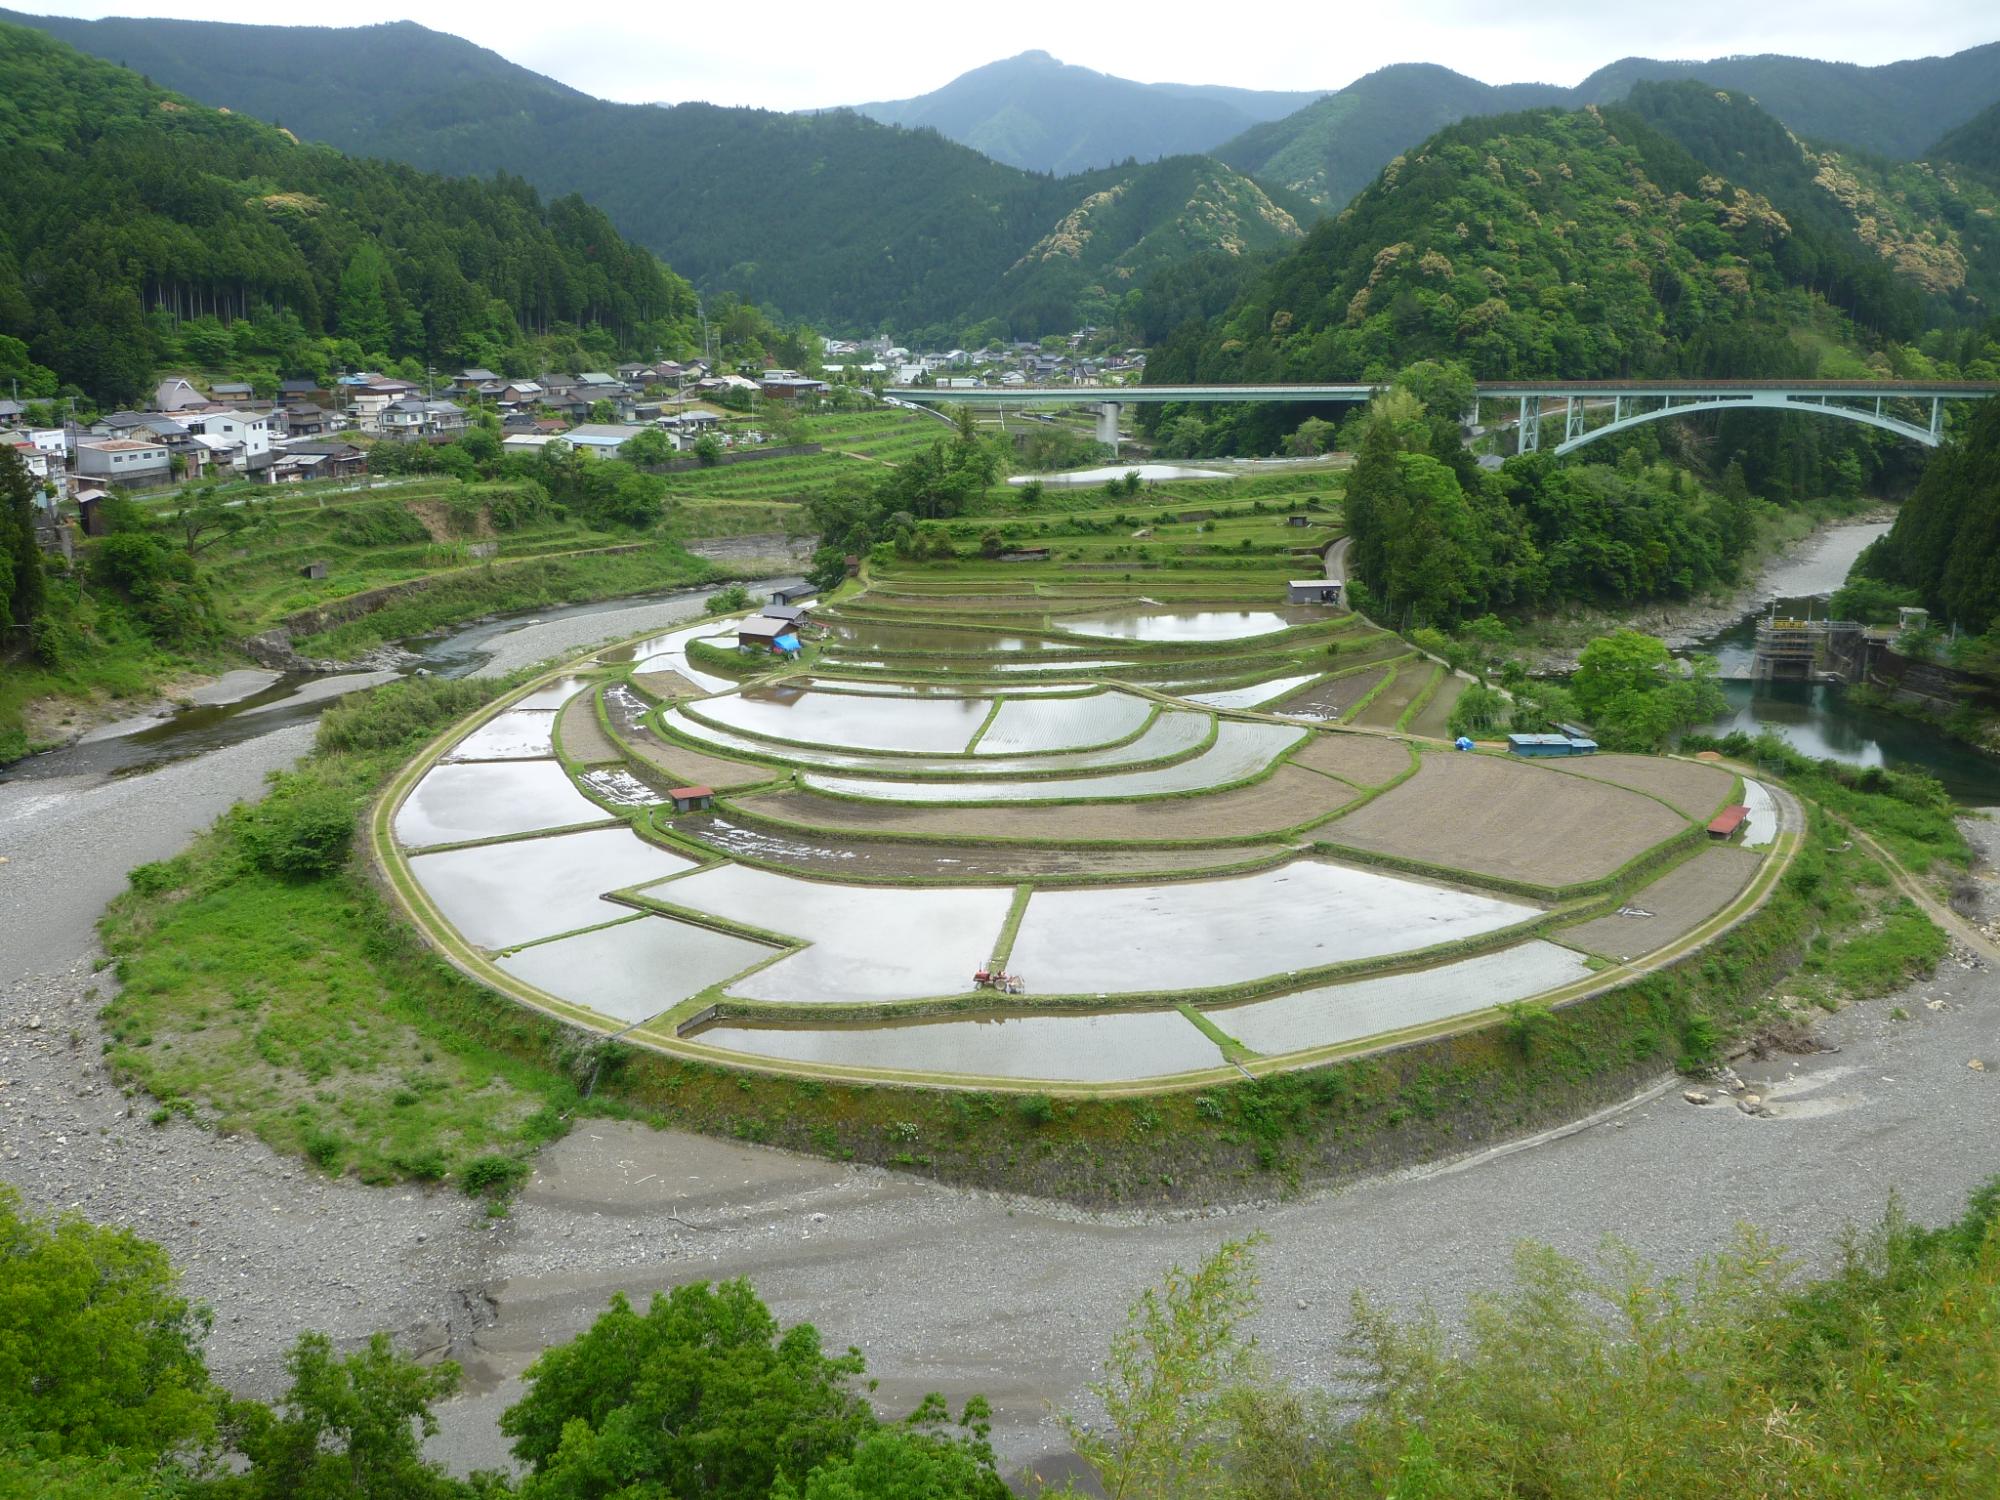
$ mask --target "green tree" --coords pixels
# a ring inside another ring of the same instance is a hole
[[[122,1230],[98,1227],[72,1216],[49,1218],[24,1214],[16,1191],[0,1185],[0,1413],[0,1437],[27,1442],[44,1458],[122,1453],[140,1469],[183,1449],[199,1452],[217,1436],[222,1396],[210,1383],[199,1347],[211,1322],[208,1310],[193,1307],[177,1292],[177,1278],[163,1250]]]
[[[934,1393],[901,1425],[879,1429],[862,1438],[851,1453],[830,1458],[818,1465],[799,1487],[781,1474],[771,1493],[771,1500],[1004,1500],[1010,1492],[998,1475],[989,1441],[989,1410],[983,1398],[970,1399],[957,1421],[958,1433],[947,1431],[949,1415],[943,1399]]]
[[[521,1494],[570,1500],[633,1495],[711,1500],[765,1500],[779,1476],[804,1477],[828,1458],[846,1454],[876,1423],[868,1407],[850,1386],[866,1368],[858,1350],[829,1357],[811,1324],[781,1328],[745,1280],[693,1283],[656,1296],[643,1316],[618,1295],[591,1328],[570,1343],[546,1350],[526,1372],[527,1392],[500,1420],[516,1456],[531,1469]]]
[[[645,428],[619,446],[619,456],[629,462],[642,465],[667,463],[677,455],[671,441],[664,432],[657,428]]]
[[[42,610],[45,597],[43,566],[35,528],[35,481],[18,452],[10,445],[0,446],[0,602],[4,602],[6,619],[2,623],[30,626]]]
[[[184,549],[190,557],[197,556],[219,542],[233,539],[259,519],[255,502],[245,497],[225,502],[214,484],[203,484],[183,492],[175,509],[168,514],[167,524],[180,535]]]
[[[1335,427],[1333,423],[1319,417],[1308,417],[1289,435],[1286,445],[1287,452],[1294,457],[1317,457],[1327,452],[1334,441]]]
[[[438,1431],[431,1405],[456,1390],[460,1369],[450,1362],[427,1367],[395,1351],[387,1334],[375,1333],[363,1350],[339,1359],[324,1334],[305,1333],[285,1358],[292,1382],[277,1411],[250,1402],[239,1407],[235,1415],[241,1427],[236,1445],[249,1463],[242,1492],[251,1500],[438,1500],[471,1492],[421,1456],[422,1441]]]
[[[1130,1306],[1126,1326],[1113,1336],[1103,1379],[1091,1387],[1109,1416],[1108,1430],[1065,1417],[1065,1426],[1074,1449],[1093,1469],[1109,1500],[1147,1500],[1158,1495],[1187,1500],[1228,1494],[1228,1401],[1248,1375],[1253,1344],[1239,1330],[1256,1305],[1255,1251],[1259,1238],[1224,1243],[1191,1273],[1174,1266],[1159,1289],[1149,1288]]]
[[[1663,641],[1636,631],[1622,630],[1595,640],[1583,651],[1570,685],[1580,711],[1596,730],[1599,739],[1612,748],[1648,751],[1662,749],[1677,732],[1720,717],[1727,705],[1716,679],[1717,666],[1712,658],[1696,658],[1684,664],[1675,662]]]
[[[389,294],[391,271],[380,246],[371,240],[361,243],[351,254],[340,279],[337,295],[337,325],[340,335],[355,342],[371,356],[385,357],[395,351],[391,347],[392,322]]]

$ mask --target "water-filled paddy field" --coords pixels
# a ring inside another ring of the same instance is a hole
[[[1126,1087],[1284,1060],[1483,1015],[1511,1000],[1581,993],[1734,910],[1796,837],[1784,795],[1746,781],[1747,836],[1727,847],[1703,847],[1698,830],[1737,789],[1733,772],[1688,761],[1609,755],[1555,765],[1449,750],[1441,739],[1464,685],[1388,633],[1323,608],[1288,605],[1275,566],[1268,585],[1236,560],[1210,578],[1160,573],[1143,584],[1055,567],[1001,576],[897,566],[806,634],[809,658],[743,682],[694,665],[691,643],[731,644],[730,621],[703,621],[606,651],[541,682],[466,728],[412,774],[378,826],[440,936],[491,983],[600,1031],[717,1060],[1020,1087]],[[976,989],[976,974],[997,965],[1013,976],[1007,989]],[[715,797],[678,809],[668,789],[693,785]]]

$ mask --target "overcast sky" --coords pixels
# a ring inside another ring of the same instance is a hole
[[[863,0],[752,0],[734,5],[671,5],[591,10],[533,0],[484,0],[468,8],[349,0],[320,12],[235,0],[178,6],[156,0],[101,5],[13,0],[21,9],[88,17],[143,14],[267,23],[281,17],[324,16],[345,25],[407,19],[470,39],[539,72],[601,97],[635,102],[692,100],[791,109],[903,97],[930,91],[970,68],[1030,49],[1046,50],[1064,61],[1144,81],[1217,83],[1286,90],[1333,89],[1390,62],[1433,61],[1491,83],[1535,81],[1572,85],[1603,64],[1631,54],[1675,59],[1776,52],[1867,64],[1951,52],[2000,38],[1994,0],[1679,0],[1644,5],[1608,0],[1540,0],[1525,6],[1456,0],[1357,4],[1350,0],[1272,0],[1237,6],[1185,0],[1058,5],[1039,0],[1014,5],[910,4]]]

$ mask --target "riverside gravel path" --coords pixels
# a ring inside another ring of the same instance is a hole
[[[95,1012],[111,976],[92,972],[95,916],[132,865],[172,854],[215,815],[309,746],[303,725],[123,781],[0,783],[0,1091],[0,1174],[39,1209],[72,1208],[164,1243],[193,1297],[217,1308],[208,1354],[216,1375],[248,1394],[278,1389],[282,1351],[302,1328],[321,1328],[347,1345],[384,1326],[415,1350],[449,1350],[468,1367],[467,1393],[445,1406],[434,1451],[460,1469],[506,1461],[495,1422],[533,1353],[584,1328],[615,1289],[641,1296],[689,1279],[748,1275],[784,1321],[813,1320],[831,1346],[862,1345],[886,1410],[907,1409],[927,1389],[994,1399],[996,1444],[1011,1464],[1062,1451],[1047,1404],[1075,1409],[1129,1300],[1171,1263],[1191,1264],[1224,1239],[1264,1230],[1261,1350],[1278,1373],[1309,1381],[1333,1378],[1349,1292],[1365,1286],[1400,1308],[1427,1302],[1455,1317],[1469,1293],[1503,1281],[1513,1245],[1527,1237],[1585,1254],[1610,1232],[1672,1269],[1726,1244],[1737,1221],[1753,1221],[1812,1262],[1825,1262],[1845,1224],[1877,1218],[1892,1188],[1919,1220],[1950,1216],[2000,1161],[2000,984],[1993,972],[1948,959],[1935,978],[1819,1023],[1830,1052],[1738,1064],[1772,1115],[1683,1103],[1677,1087],[1547,1138],[1323,1196],[1182,1217],[1087,1215],[1051,1204],[937,1187],[908,1177],[624,1124],[591,1121],[546,1151],[511,1218],[495,1223],[457,1194],[328,1182],[250,1140],[220,1140],[178,1121],[157,1130],[105,1078]],[[598,616],[560,623],[577,638],[503,636],[496,671],[660,621]],[[1995,827],[1981,821],[1968,829],[1992,859]]]

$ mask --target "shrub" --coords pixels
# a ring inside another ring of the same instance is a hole
[[[352,797],[332,787],[294,784],[240,814],[239,837],[254,863],[268,873],[287,880],[313,880],[337,870],[346,860],[357,812]]]
[[[707,597],[706,606],[709,613],[731,613],[747,608],[752,602],[748,591],[742,584],[732,584]]]
[[[496,1154],[487,1154],[479,1157],[468,1163],[460,1173],[460,1186],[470,1196],[483,1196],[496,1200],[509,1196],[519,1188],[529,1173],[528,1163],[520,1159]]]

